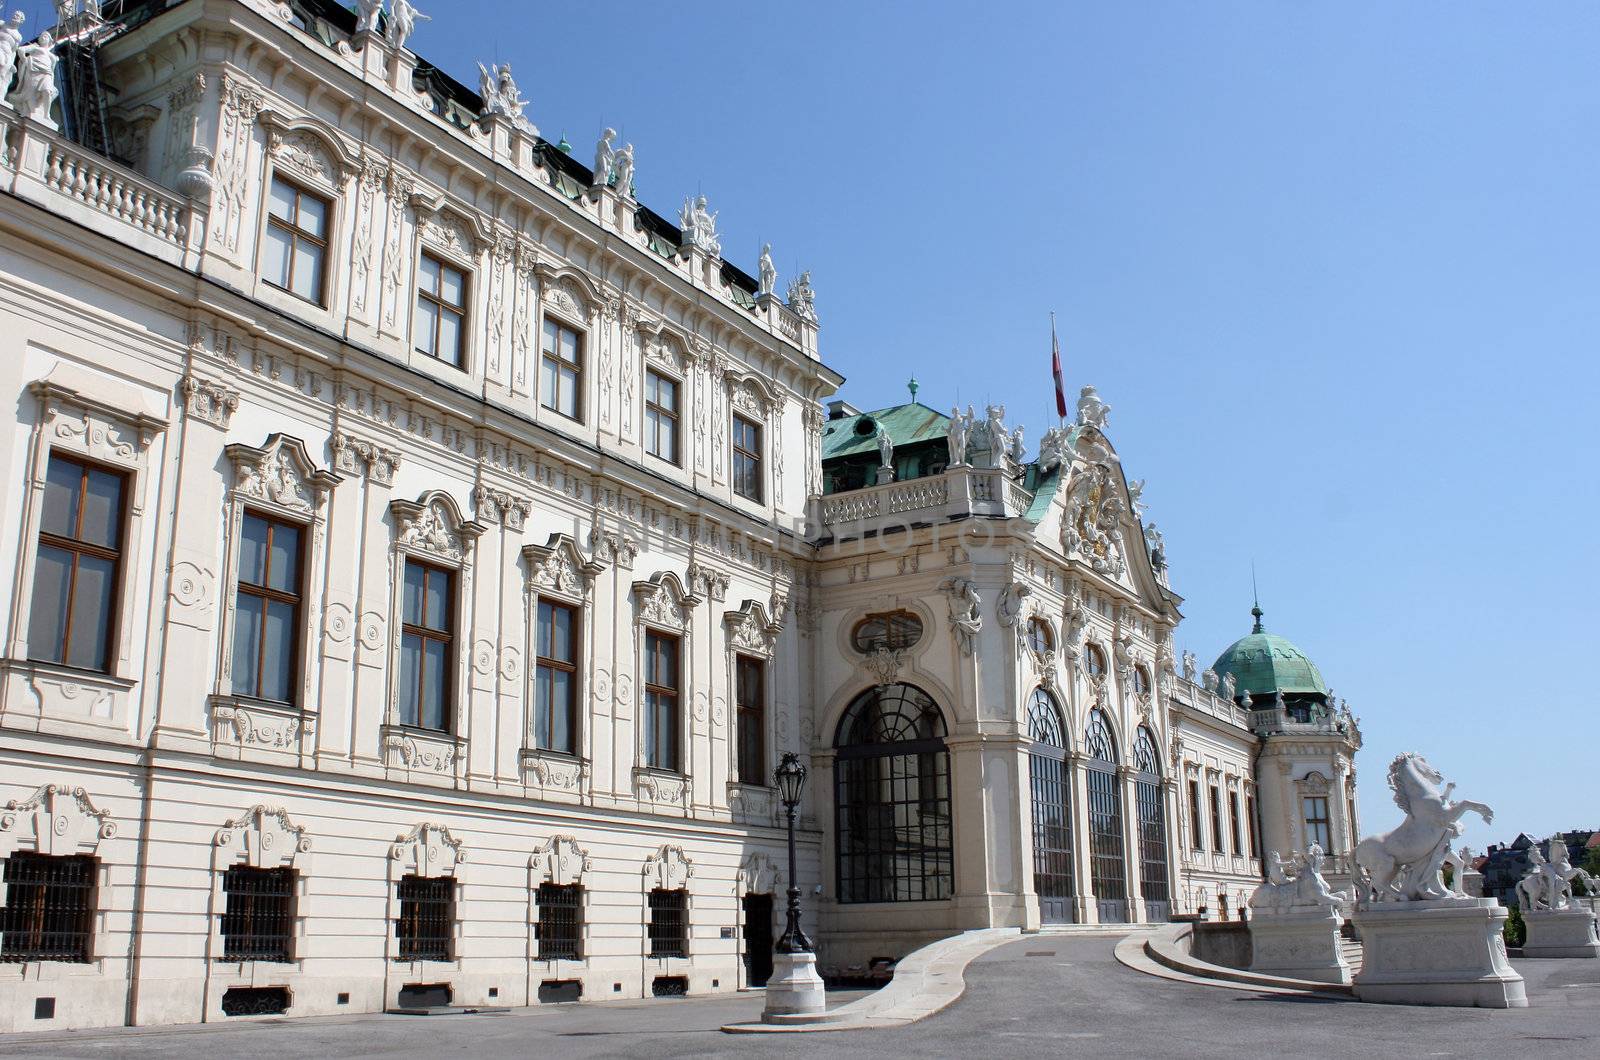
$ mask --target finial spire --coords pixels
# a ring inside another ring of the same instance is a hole
[[[1253,606],[1251,611],[1254,621],[1252,633],[1257,634],[1264,633],[1264,627],[1262,622],[1263,612],[1259,605],[1259,595],[1254,562],[1252,560],[1252,584]]]
[[[919,385],[913,376],[907,384],[911,400],[915,404],[917,393],[919,389]]]

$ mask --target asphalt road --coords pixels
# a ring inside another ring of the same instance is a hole
[[[1182,984],[1146,976],[1114,963],[1111,940],[1036,936],[997,949],[968,966],[966,995],[944,1012],[906,1028],[876,1031],[729,1037],[714,1028],[757,1017],[760,996],[558,1006],[493,1015],[335,1017],[206,1027],[0,1036],[0,1055],[24,1057],[160,1057],[164,1060],[326,1057],[438,1057],[454,1053],[475,1060],[608,1057],[660,1060],[677,1057],[959,1057],[963,1060],[1022,1057],[1261,1057],[1452,1057],[1524,1055],[1600,1057],[1600,961],[1518,961],[1533,1007],[1509,1011],[1365,1005],[1353,1002],[1292,999]]]

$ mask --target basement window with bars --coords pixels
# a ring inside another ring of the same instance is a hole
[[[90,856],[50,856],[21,852],[10,855],[4,862],[5,904],[0,911],[0,962],[11,963],[42,961],[86,963],[90,960],[97,860]]]
[[[650,892],[648,901],[650,917],[648,927],[651,958],[687,958],[688,925],[687,918],[687,891],[680,889],[672,890],[657,888]]]
[[[266,961],[287,963],[292,960],[294,910],[295,870],[287,867],[268,869],[237,865],[228,869],[224,876],[223,886],[226,902],[221,925],[224,961]]]
[[[451,960],[455,896],[453,879],[448,877],[424,877],[408,875],[396,883],[400,910],[396,925],[399,961],[432,961],[447,962]]]
[[[582,890],[580,885],[560,885],[546,882],[540,885],[537,894],[537,957],[541,960],[581,960]]]

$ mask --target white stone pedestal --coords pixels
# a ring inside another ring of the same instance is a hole
[[[773,971],[767,983],[763,1022],[773,1023],[787,1022],[786,1017],[811,1017],[823,1013],[826,1007],[825,988],[822,980],[816,969],[816,958],[814,953],[775,953]]]
[[[1502,932],[1508,913],[1492,898],[1380,903],[1357,913],[1354,919],[1363,938],[1363,965],[1354,982],[1357,997],[1363,1001],[1493,1008],[1527,1008],[1524,979],[1508,965]]]
[[[1523,956],[1529,958],[1600,958],[1600,938],[1597,934],[1595,914],[1584,904],[1575,904],[1573,908],[1557,911],[1538,911],[1523,913],[1527,934],[1522,950]]]
[[[1344,984],[1351,982],[1351,968],[1343,958],[1339,942],[1340,917],[1330,911],[1319,910],[1300,913],[1259,914],[1250,920],[1249,929],[1252,945],[1252,959],[1250,970],[1279,976],[1323,982]]]

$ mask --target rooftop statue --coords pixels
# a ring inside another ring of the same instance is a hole
[[[1470,811],[1479,814],[1486,823],[1492,823],[1493,811],[1484,804],[1464,800],[1452,803],[1453,783],[1441,788],[1442,776],[1419,754],[1405,753],[1396,757],[1389,768],[1388,781],[1398,807],[1407,815],[1401,825],[1389,832],[1363,839],[1355,849],[1358,872],[1372,902],[1400,902],[1463,898],[1444,886],[1441,870],[1452,840],[1463,831],[1458,819]]]
[[[382,14],[385,0],[357,0],[358,18],[355,33],[378,32],[380,18]]]
[[[1078,420],[1079,426],[1091,426],[1104,431],[1111,407],[1102,401],[1093,385],[1084,385],[1081,390],[1077,404]]]
[[[1583,870],[1572,865],[1564,836],[1557,834],[1548,840],[1550,853],[1548,862],[1535,844],[1528,849],[1528,856],[1532,866],[1516,887],[1519,908],[1523,912],[1557,912],[1574,908],[1573,880],[1581,880],[1590,890],[1600,890],[1600,881]]]
[[[603,131],[596,146],[592,178],[592,185],[603,187],[611,183],[616,158],[618,151],[612,144],[617,131],[607,126]]]
[[[54,124],[50,116],[51,107],[57,97],[56,76],[57,57],[54,52],[54,39],[50,31],[43,31],[34,43],[22,47],[16,52],[17,68],[17,84],[10,95],[10,101],[21,116],[48,125]]]
[[[397,50],[404,48],[407,42],[414,33],[417,22],[431,20],[430,16],[423,14],[408,0],[392,0],[391,10],[386,20],[386,38],[389,44]]]
[[[811,284],[809,270],[807,270],[789,284],[787,301],[791,311],[810,323],[816,324],[818,320],[814,304],[814,292]]]
[[[1186,681],[1193,683],[1197,673],[1197,658],[1193,652],[1185,649],[1182,653],[1182,675]]]
[[[1004,424],[1005,409],[1003,405],[986,405],[985,436],[989,453],[989,467],[994,468],[1005,468],[1009,443],[1008,434]]]
[[[634,146],[629,142],[613,155],[613,167],[614,173],[612,184],[619,194],[629,198],[634,196]]]
[[[508,118],[520,128],[529,128],[530,124],[524,114],[524,109],[529,101],[522,97],[513,76],[510,63],[492,65],[486,68],[480,61],[480,93],[483,99],[483,115],[501,115]],[[396,0],[397,10],[403,0]]]
[[[1267,868],[1267,880],[1258,886],[1248,900],[1249,907],[1258,915],[1270,916],[1290,913],[1342,911],[1347,900],[1331,891],[1322,874],[1324,852],[1319,844],[1314,843],[1302,854],[1293,856],[1286,863],[1277,851],[1270,852]]]
[[[771,254],[771,244],[763,244],[758,267],[758,295],[771,295],[775,292],[776,282],[776,271]]]
[[[708,210],[706,196],[702,196],[686,199],[683,207],[680,211],[680,226],[684,240],[690,245],[712,255],[720,255],[720,241],[716,231],[717,213]]]
[[[1229,672],[1222,676],[1220,682],[1223,697],[1231,701],[1235,699],[1237,692],[1237,678],[1233,673]]]
[[[1025,427],[1019,424],[1012,433],[1010,441],[1010,455],[1013,461],[1019,464],[1025,463],[1026,459],[1025,436]]]
[[[1144,479],[1140,479],[1128,482],[1128,490],[1131,506],[1136,518],[1142,519],[1144,513],[1147,509],[1147,505],[1143,504],[1141,500],[1146,483]]]
[[[886,469],[893,467],[894,444],[888,431],[880,423],[876,435],[876,441],[880,457],[880,467]]]
[[[1041,473],[1047,473],[1059,467],[1064,469],[1070,466],[1073,456],[1074,432],[1068,428],[1056,427],[1047,429],[1041,439],[1038,462]]]
[[[0,26],[0,98],[4,95],[15,73],[17,53],[22,41],[21,27],[25,20],[25,14],[19,10],[11,14],[8,22]]]
[[[1151,559],[1152,565],[1158,569],[1164,568],[1166,564],[1164,549],[1164,537],[1153,521],[1144,527],[1144,535]]]
[[[1201,674],[1202,685],[1207,691],[1215,693],[1218,687],[1218,676],[1214,669],[1208,668]]]
[[[973,410],[970,406],[964,415],[958,407],[953,407],[947,430],[947,438],[949,453],[949,467],[965,466],[967,462],[967,451],[970,434],[974,420]]]

